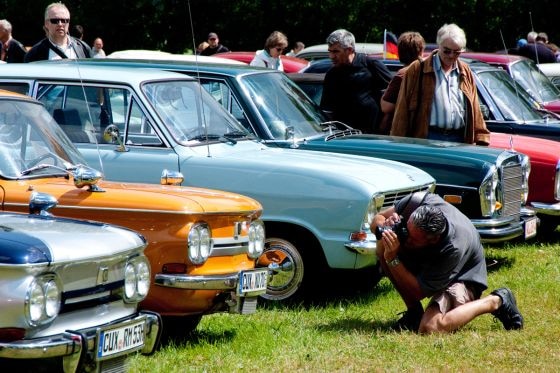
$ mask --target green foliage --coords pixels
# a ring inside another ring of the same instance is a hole
[[[560,353],[556,347],[560,328],[560,247],[557,243],[545,243],[536,242],[529,244],[508,244],[502,247],[491,247],[486,250],[486,258],[496,260],[497,264],[489,267],[489,289],[506,286],[513,289],[526,322],[525,329],[521,331],[507,331],[489,315],[483,315],[456,333],[445,335],[421,336],[410,332],[396,333],[388,329],[405,307],[388,280],[384,279],[374,290],[363,294],[349,293],[343,297],[334,295],[327,303],[292,307],[278,306],[259,307],[256,314],[246,316],[222,314],[205,316],[193,335],[163,346],[159,352],[149,357],[137,356],[132,359],[131,372],[239,372],[243,371],[304,372],[358,371],[453,372],[494,372],[557,371],[560,361]]]
[[[170,52],[180,52],[186,49],[194,50],[196,45],[205,39],[209,31],[217,32],[223,44],[234,50],[259,50],[271,31],[280,30],[286,33],[291,43],[299,39],[308,45],[323,43],[330,32],[338,28],[345,28],[354,33],[359,42],[382,42],[383,29],[387,29],[398,35],[404,31],[413,30],[421,32],[428,42],[433,42],[438,28],[445,23],[454,22],[466,30],[469,49],[490,51],[503,49],[502,34],[506,45],[512,47],[518,38],[523,37],[533,28],[539,31],[546,31],[553,42],[560,39],[556,18],[560,2],[550,0],[544,0],[538,3],[521,0],[473,0],[453,1],[355,0],[351,1],[331,0],[282,0],[123,0],[118,2],[111,0],[69,0],[63,2],[69,7],[72,17],[71,24],[82,24],[85,28],[85,41],[91,44],[97,36],[104,38],[106,52],[124,49],[158,49]],[[3,16],[14,25],[14,37],[30,47],[45,36],[42,27],[44,9],[52,0],[26,2],[24,7],[19,0],[0,0]]]

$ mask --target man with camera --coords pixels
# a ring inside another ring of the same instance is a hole
[[[404,198],[391,207],[376,215],[371,227],[378,238],[377,255],[383,270],[398,291],[408,309],[394,327],[398,330],[408,330],[424,334],[455,331],[481,314],[490,313],[500,320],[506,330],[523,329],[523,318],[517,307],[514,295],[509,288],[496,289],[484,298],[479,298],[487,286],[487,274],[484,253],[479,234],[469,219],[457,209],[435,194],[418,192]],[[428,297],[432,297],[424,311],[421,300]]]

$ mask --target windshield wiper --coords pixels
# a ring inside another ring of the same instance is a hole
[[[233,144],[234,145],[238,142],[233,139],[233,138],[228,137],[229,134],[220,135],[216,134],[203,134],[192,137],[188,140],[191,141],[211,141],[220,140],[224,142],[229,142]]]
[[[50,168],[58,170],[64,172],[64,175],[67,175],[70,168],[63,168],[61,167],[48,164],[40,164],[38,165],[25,170],[21,171],[20,176],[25,176],[34,173],[34,172],[48,168]]]

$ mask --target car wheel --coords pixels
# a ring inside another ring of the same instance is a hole
[[[290,298],[295,298],[296,293],[301,290],[304,274],[304,265],[302,257],[295,246],[283,239],[277,238],[268,238],[265,242],[265,249],[258,261],[258,266],[272,268],[272,275],[269,277],[266,294],[262,295],[262,298],[273,301],[281,301]]]

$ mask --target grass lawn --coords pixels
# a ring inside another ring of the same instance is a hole
[[[521,331],[505,331],[501,323],[489,315],[481,316],[455,334],[423,336],[408,332],[400,333],[391,331],[389,327],[404,309],[404,305],[387,279],[383,279],[376,288],[366,293],[335,296],[325,304],[308,306],[304,305],[287,307],[281,305],[260,307],[255,314],[246,316],[222,314],[205,316],[193,335],[163,345],[160,351],[149,357],[139,355],[132,358],[130,367],[132,372],[243,372],[247,371],[288,372],[369,372],[373,371],[410,372],[525,372],[529,371],[544,372],[558,371],[560,363],[560,237],[553,241],[486,247],[486,257],[498,263],[489,267],[489,290],[507,285],[514,291],[520,309],[525,319],[525,328]]]

